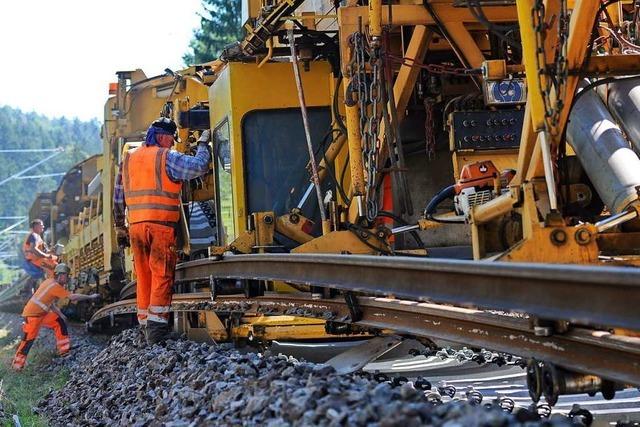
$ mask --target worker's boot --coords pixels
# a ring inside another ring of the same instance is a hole
[[[148,344],[151,345],[161,343],[165,341],[169,338],[169,327],[168,323],[157,322],[153,321],[147,321],[147,330],[146,339]]]
[[[145,343],[148,342],[148,329],[147,325],[144,325],[140,324],[139,327],[141,332],[142,332],[144,338],[143,342],[144,341]]]

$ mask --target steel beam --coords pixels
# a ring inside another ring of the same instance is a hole
[[[181,264],[176,271],[176,279],[236,278],[284,281],[380,295],[389,295],[419,301],[433,300],[439,302],[474,305],[494,309],[519,311],[543,318],[569,320],[575,323],[594,324],[640,329],[640,318],[637,314],[637,302],[640,298],[640,270],[632,268],[521,263],[481,262],[441,259],[437,260],[402,257],[391,257],[319,254],[259,254],[229,256],[221,261],[201,260]]]

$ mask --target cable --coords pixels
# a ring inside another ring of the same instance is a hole
[[[510,32],[520,27],[516,26],[512,26],[498,25],[490,22],[484,13],[480,4],[477,0],[468,0],[467,3],[469,9],[473,16],[491,32],[514,49],[522,53],[522,48],[517,41],[508,37],[501,32]]]
[[[426,207],[424,211],[424,217],[435,222],[449,224],[461,224],[466,222],[458,216],[451,217],[451,219],[446,219],[449,217],[443,217],[445,218],[434,216],[438,206],[445,200],[453,198],[456,194],[455,185],[451,185],[444,188],[433,197],[429,202]]]
[[[409,223],[400,217],[390,212],[381,210],[383,211],[378,211],[378,216],[387,217],[392,219],[396,221],[402,225],[410,225]],[[409,232],[420,249],[427,249],[423,241],[419,235],[415,230]]]
[[[454,51],[458,57],[464,68],[471,68],[470,64],[467,61],[457,43],[452,39],[450,34],[442,22],[429,2],[429,0],[423,0],[422,4],[427,11],[432,17],[437,27],[444,37],[451,45]]]
[[[332,135],[337,132],[340,133],[342,132],[338,129],[333,128],[331,124],[329,129],[323,138],[316,152],[317,154],[321,152],[323,158],[327,169],[327,173],[339,192],[341,197],[343,198],[348,205],[349,199],[345,192],[341,182],[338,181],[335,175],[335,170],[331,166],[329,161],[326,156],[326,151],[327,141],[330,136],[331,138],[331,143],[334,143],[335,139]]]
[[[586,86],[576,93],[572,102],[569,113],[570,114],[575,104],[579,98],[587,92],[598,86],[605,84],[615,83],[621,81],[633,80],[640,78],[640,74],[635,75],[621,77],[615,78],[617,77],[608,77],[591,83]]]
[[[347,157],[345,158],[345,162],[343,166],[339,180],[341,187],[344,188],[344,180],[346,173],[347,168],[349,164],[349,155],[347,151]],[[350,203],[350,199],[346,197],[345,202],[348,206]]]
[[[447,199],[453,198],[455,195],[455,185],[451,185],[446,187],[441,190],[430,200],[425,209],[424,212],[425,217],[429,217],[430,215],[434,214],[437,209],[438,205]]]
[[[368,230],[358,226],[352,223],[347,223],[346,226],[347,230],[353,233],[361,242],[374,251],[382,253],[389,256],[395,255],[395,253],[386,240],[380,238],[374,233],[372,233]],[[385,246],[389,249],[383,249],[375,246],[368,242],[360,233],[366,234],[368,237],[372,236],[375,238]]]
[[[347,136],[347,129],[339,111],[338,100],[339,89],[343,82],[343,77],[341,73],[337,80],[332,102],[332,108],[334,117],[338,126],[343,134]]]
[[[592,27],[592,31],[585,58],[579,70],[579,75],[583,75],[589,64],[593,46],[597,32],[598,24],[599,20],[598,15],[609,6],[622,0],[610,0],[601,4],[597,13],[596,14]],[[578,99],[588,91],[600,85],[635,79],[640,77],[640,75],[633,75],[635,76],[613,77],[609,77],[590,83],[577,93],[574,96],[567,115],[567,120],[568,120],[574,107]],[[563,152],[566,141],[567,123],[565,123],[562,135],[561,143]]]

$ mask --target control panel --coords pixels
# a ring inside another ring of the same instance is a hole
[[[450,137],[452,150],[474,150],[519,148],[524,116],[524,109],[510,109],[493,111],[458,111],[450,113]]]

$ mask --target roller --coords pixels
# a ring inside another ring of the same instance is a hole
[[[636,186],[640,186],[640,160],[636,154],[630,147],[621,130],[602,100],[595,91],[591,90],[580,97],[573,109],[567,129],[567,141],[572,147],[599,195],[612,213],[622,212],[638,201]],[[640,113],[637,114],[635,126],[640,130]]]

